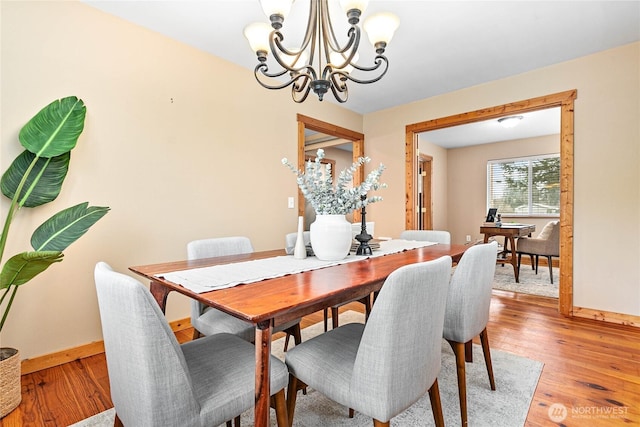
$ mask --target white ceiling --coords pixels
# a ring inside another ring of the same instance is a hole
[[[505,128],[495,119],[440,129],[419,134],[419,140],[429,142],[449,149],[496,142],[528,138],[547,135],[560,134],[560,109],[558,107],[532,112],[517,114],[523,118],[515,128]]]
[[[363,18],[377,11],[391,11],[400,17],[400,26],[386,51],[390,64],[389,72],[378,82],[368,85],[349,84],[349,100],[343,105],[352,111],[365,114],[514,75],[640,40],[640,1],[427,1],[381,1],[371,0]],[[232,0],[126,1],[82,0],[87,4],[252,70],[258,61],[241,32],[247,24],[257,21],[267,21],[257,0]],[[309,7],[305,1],[298,0],[285,23],[284,33],[288,40],[297,41],[296,34],[285,31],[306,24],[305,9]],[[359,65],[370,65],[371,57],[365,51],[373,50],[367,38],[363,37]],[[306,102],[319,102],[312,93]],[[333,102],[329,93],[323,102]],[[251,77],[249,84],[259,84]]]

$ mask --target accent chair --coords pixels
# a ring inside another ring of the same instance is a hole
[[[538,268],[539,256],[546,256],[548,265],[550,277],[550,283],[553,284],[553,274],[552,257],[559,257],[560,241],[560,228],[559,221],[551,221],[546,224],[537,237],[533,238],[527,237],[522,237],[517,240],[516,251],[518,255],[518,263],[517,267],[519,272],[522,254],[530,255],[532,268],[535,269],[535,274],[538,274]]]

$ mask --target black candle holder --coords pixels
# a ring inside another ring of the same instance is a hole
[[[372,239],[371,235],[367,233],[366,226],[366,211],[364,203],[361,210],[361,230],[360,234],[356,235],[355,239],[361,243],[356,250],[356,255],[372,255],[372,250],[368,243]],[[361,195],[361,199],[362,201],[366,200],[367,195]]]

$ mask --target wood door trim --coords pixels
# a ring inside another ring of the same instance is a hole
[[[562,267],[560,275],[559,312],[566,316],[573,316],[573,232],[574,196],[574,102],[577,97],[576,89],[544,96],[445,117],[407,125],[405,140],[405,229],[412,229],[415,225],[415,192],[414,179],[417,168],[416,159],[418,133],[500,117],[510,114],[521,113],[556,107],[560,107],[561,114],[560,145],[561,168],[560,229],[560,263]]]
[[[364,134],[345,128],[326,122],[321,121],[301,114],[297,114],[297,121],[303,123],[306,128],[330,135],[354,141],[360,140],[364,140]]]

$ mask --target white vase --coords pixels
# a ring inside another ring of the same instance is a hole
[[[310,235],[311,245],[315,255],[318,259],[328,261],[334,261],[344,259],[349,253],[352,243],[352,225],[346,220],[345,215],[317,215],[315,220],[310,226]]]
[[[294,259],[304,259],[307,255],[306,250],[306,246],[304,240],[304,217],[299,215],[298,219],[298,223],[297,236],[295,245],[294,250]]]

